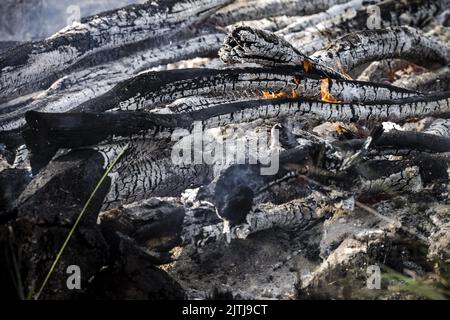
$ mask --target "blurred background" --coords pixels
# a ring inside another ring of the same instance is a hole
[[[142,3],[146,0],[0,0],[0,41],[4,42],[9,41],[17,42],[43,39],[75,21],[79,21],[83,17],[89,16],[104,11],[135,3]]]

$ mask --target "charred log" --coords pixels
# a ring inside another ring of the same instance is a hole
[[[202,122],[203,127],[212,128],[234,123],[250,122],[261,118],[272,119],[283,117],[307,117],[329,121],[365,121],[402,120],[417,116],[440,116],[448,114],[450,110],[448,93],[427,97],[406,98],[397,102],[377,102],[362,104],[328,103],[293,99],[256,100],[219,105],[206,109],[179,114],[152,114],[140,112],[129,113],[85,114],[47,114],[32,112],[28,112],[28,121],[33,133],[27,135],[29,139],[28,144],[32,150],[39,150],[39,140],[49,142],[59,147],[77,147],[95,144],[114,134],[124,136],[148,130],[155,132],[160,128],[191,128],[195,122]]]
[[[317,76],[288,68],[235,68],[226,70],[212,69],[195,69],[175,70],[145,73],[119,84],[115,88],[101,96],[77,107],[72,111],[93,112],[112,110],[134,110],[151,109],[172,102],[177,99],[208,94],[210,95],[237,96],[246,92],[254,92],[249,97],[259,98],[263,97],[263,91],[270,95],[287,97],[296,96],[313,99],[320,99],[322,80]],[[361,102],[383,100],[395,100],[418,95],[414,92],[390,86],[373,83],[338,80],[329,80],[328,89],[331,95],[337,99],[348,102]],[[183,90],[178,89],[183,86]]]
[[[224,26],[232,24],[236,22],[248,20],[259,19],[272,16],[275,13],[279,15],[306,15],[322,11],[335,4],[346,2],[342,0],[320,0],[306,1],[299,4],[296,0],[283,0],[279,1],[275,0],[269,0],[257,1],[253,0],[249,1],[241,1],[239,0],[221,9],[210,18],[212,23]]]
[[[224,35],[218,33],[214,33],[195,37],[160,47],[139,52],[107,64],[89,68],[72,73],[57,80],[46,90],[34,94],[23,101],[23,98],[17,101],[11,101],[0,106],[0,130],[13,130],[21,128],[25,123],[24,115],[28,111],[32,110],[46,112],[65,112],[70,111],[86,101],[92,100],[114,88],[115,84],[128,79],[140,72],[150,68],[184,59],[202,56],[209,56],[215,54],[219,48]]]
[[[295,48],[289,43],[282,38],[270,32],[243,26],[236,26],[225,39],[224,44],[219,53],[222,60],[226,63],[255,63],[270,66],[287,66],[297,67],[301,70],[305,69],[305,71],[313,70],[329,77],[341,79],[346,77],[342,74],[331,68],[320,64],[320,62],[315,62]]]
[[[290,34],[284,35],[285,39],[294,45],[302,48],[302,52],[306,54],[311,54],[318,50],[326,48],[333,40],[350,33],[367,29],[384,28],[406,25],[413,27],[421,27],[436,15],[447,7],[448,3],[425,0],[416,1],[410,0],[401,2],[393,0],[385,0],[378,3],[361,7],[361,8],[343,15],[335,19],[326,20],[303,31]]]
[[[324,50],[319,51],[308,57],[295,48],[285,40],[272,33],[254,28],[238,26],[231,31],[229,36],[225,40],[224,45],[219,53],[225,63],[250,62],[272,66],[285,65],[298,66],[302,68],[320,71],[330,77],[344,77],[344,74],[359,66],[371,61],[403,57],[402,58],[423,64],[430,65],[437,62],[445,66],[448,62],[449,47],[445,44],[434,39],[426,37],[415,29],[408,27],[402,27],[356,32],[337,40]]]
[[[450,47],[436,39],[426,36],[416,29],[409,27],[398,27],[375,30],[369,30],[353,33],[337,40],[327,48],[311,55],[311,58],[323,64],[330,66],[338,66],[343,72],[348,72],[356,67],[372,61],[379,60],[399,58],[427,66],[435,64],[447,65],[449,61],[449,53]]]

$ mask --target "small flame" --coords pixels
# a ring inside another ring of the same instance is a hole
[[[312,66],[311,62],[307,59],[305,59],[303,63],[303,67],[305,72],[309,72],[312,68]]]
[[[330,80],[327,78],[321,80],[321,100],[325,102],[336,103],[340,103],[343,102],[336,99],[330,94],[329,89]]]
[[[292,98],[299,98],[300,96],[297,92],[298,87],[299,89],[301,79],[297,76],[294,76],[294,80],[293,78],[295,84],[295,88],[293,88],[291,94]]]
[[[262,91],[263,98],[272,98],[272,96],[270,92],[265,90]]]
[[[336,132],[340,135],[344,134],[348,132],[348,129],[340,125],[339,124],[336,128]]]
[[[269,99],[273,99],[286,96],[286,95],[283,91],[275,92],[271,92],[267,90],[263,90],[262,92],[263,98]]]

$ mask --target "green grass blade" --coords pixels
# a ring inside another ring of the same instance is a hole
[[[392,281],[401,282],[400,288],[411,293],[427,299],[434,300],[446,300],[446,299],[441,289],[429,284],[422,283],[406,276],[383,265],[384,272],[381,277],[386,281]]]
[[[76,220],[64,242],[59,251],[55,259],[40,288],[35,297],[37,301],[45,288],[49,280],[67,245],[74,233],[85,212],[89,206],[92,200],[106,178],[112,169],[129,148],[127,144],[122,151],[114,161],[110,165],[106,170],[94,189],[81,211]]]

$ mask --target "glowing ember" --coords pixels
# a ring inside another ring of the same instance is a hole
[[[263,90],[262,92],[263,98],[271,98],[271,93],[269,91]]]
[[[273,99],[286,96],[286,94],[285,93],[281,91],[277,92],[271,92],[267,90],[263,90],[262,92],[263,98],[269,99]]]
[[[325,102],[335,103],[339,103],[343,102],[336,99],[333,97],[332,96],[329,91],[330,80],[327,78],[321,80],[321,100]]]
[[[349,132],[350,131],[346,128],[340,125],[339,124],[336,128],[336,132],[340,135],[344,134]]]
[[[297,91],[298,87],[299,89],[300,81],[301,81],[299,77],[298,76],[294,76],[294,80],[293,78],[295,84],[295,88],[293,88],[291,94],[292,98],[297,98],[301,96],[297,93]]]
[[[312,66],[311,62],[307,59],[305,59],[303,63],[304,70],[305,72],[309,72],[312,68]]]

